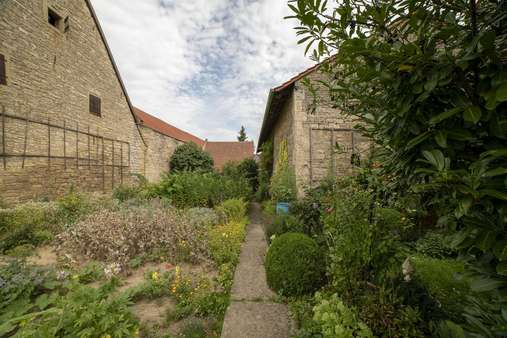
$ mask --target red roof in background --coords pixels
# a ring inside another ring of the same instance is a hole
[[[224,165],[228,162],[238,162],[248,158],[250,159],[254,157],[254,141],[248,141],[246,142],[206,142],[203,147],[203,151],[204,150],[211,154],[214,160],[214,165],[216,169],[222,169]]]
[[[178,140],[184,142],[193,142],[199,146],[204,147],[205,141],[168,123],[149,114],[145,112],[138,108],[134,107],[134,112],[137,118],[138,124],[145,126],[158,132],[162,134]]]

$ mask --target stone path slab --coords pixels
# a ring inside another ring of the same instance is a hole
[[[264,259],[267,249],[267,244],[262,223],[261,211],[259,204],[253,204],[250,215],[251,223],[248,225],[246,239],[242,247],[239,264],[236,269],[231,295],[231,303],[226,313],[221,338],[290,338],[290,330],[288,310],[286,305],[273,302],[276,295],[267,285],[264,264]]]

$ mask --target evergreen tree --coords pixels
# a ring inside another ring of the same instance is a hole
[[[243,126],[241,126],[241,128],[239,132],[239,134],[237,138],[239,142],[245,142],[248,138],[246,134],[245,127]]]

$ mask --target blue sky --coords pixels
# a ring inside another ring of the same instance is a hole
[[[283,82],[312,65],[311,61],[303,55],[304,47],[297,45],[293,22],[282,18],[290,13],[285,0],[138,0],[134,1],[92,0],[94,6],[134,105],[148,112],[200,137],[216,141],[234,140],[241,125],[245,125],[249,139],[257,140],[269,89]]]

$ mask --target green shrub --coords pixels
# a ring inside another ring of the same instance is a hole
[[[415,248],[417,252],[423,255],[434,258],[444,258],[454,256],[455,252],[450,246],[442,234],[432,232],[428,232],[425,236],[421,238],[416,242],[416,246]]]
[[[23,204],[11,209],[0,209],[0,253],[18,246],[25,245],[31,245],[36,246],[49,241],[53,238],[53,233],[59,230],[58,208],[54,203],[36,203],[32,202]]]
[[[139,195],[141,191],[140,187],[121,185],[123,186],[116,187],[114,190],[112,195],[114,199],[116,199],[122,202],[139,197]]]
[[[371,330],[362,322],[359,319],[356,313],[345,305],[335,294],[328,298],[323,297],[320,293],[316,293],[316,299],[318,303],[314,308],[314,321],[318,324],[322,338],[339,338],[362,337],[373,337]]]
[[[281,294],[286,296],[306,294],[317,289],[322,285],[324,274],[324,264],[322,255],[319,248],[314,240],[304,234],[298,233],[288,233],[280,236],[275,239],[269,248],[266,258],[266,268],[267,280],[270,287]]]
[[[242,176],[246,178],[250,184],[252,188],[252,191],[257,191],[258,185],[259,184],[258,180],[259,170],[257,162],[253,159],[244,159],[239,163],[238,167],[239,171],[242,175]]]
[[[191,208],[186,211],[186,215],[190,224],[193,226],[202,227],[207,227],[212,226],[218,224],[219,218],[216,212],[212,208],[194,207],[196,208]]]
[[[266,235],[269,240],[274,236],[278,236],[288,232],[304,233],[305,227],[297,218],[291,215],[278,215],[274,217],[273,222],[266,224]]]
[[[67,194],[61,197],[56,200],[59,220],[64,224],[71,224],[77,221],[80,217],[93,211],[93,206],[89,198],[83,194],[75,192],[74,190],[70,190]]]
[[[221,221],[225,223],[230,222],[241,222],[246,217],[247,207],[247,203],[240,199],[230,199],[223,202],[215,209],[217,214],[221,220]]]
[[[181,173],[169,174],[165,175],[157,187],[156,195],[169,200],[175,206],[179,208],[200,207],[213,207],[228,199],[237,198],[243,198],[246,200],[250,199],[251,193],[251,188],[245,178],[234,180],[215,173],[179,172]]]
[[[209,229],[208,237],[209,243],[209,247],[211,256],[218,266],[226,263],[230,263],[234,265],[238,262],[241,246],[246,234],[246,224],[243,220],[239,222],[231,222],[224,225],[217,226]]]
[[[470,287],[467,279],[459,275],[464,273],[465,268],[463,263],[455,260],[430,258],[422,256],[417,256],[410,258],[415,270],[414,274],[416,280],[420,281],[427,290],[431,297],[435,299],[440,304],[443,311],[453,320],[460,320],[464,307],[464,300],[470,293]]]
[[[400,266],[404,259],[405,246],[401,242],[401,233],[398,228],[398,214],[395,210],[375,208],[374,195],[371,190],[365,190],[353,183],[341,182],[333,194],[333,200],[323,218],[325,226],[324,234],[329,245],[329,260],[328,273],[336,290],[342,293],[352,293],[361,292],[355,286],[363,281],[373,281],[382,283],[394,278],[400,274]],[[345,298],[345,294],[340,295]]]
[[[194,143],[190,142],[190,143],[183,144],[177,147],[172,155],[169,164],[171,172],[186,171],[213,171],[213,160],[210,154],[204,151],[200,148]]]

